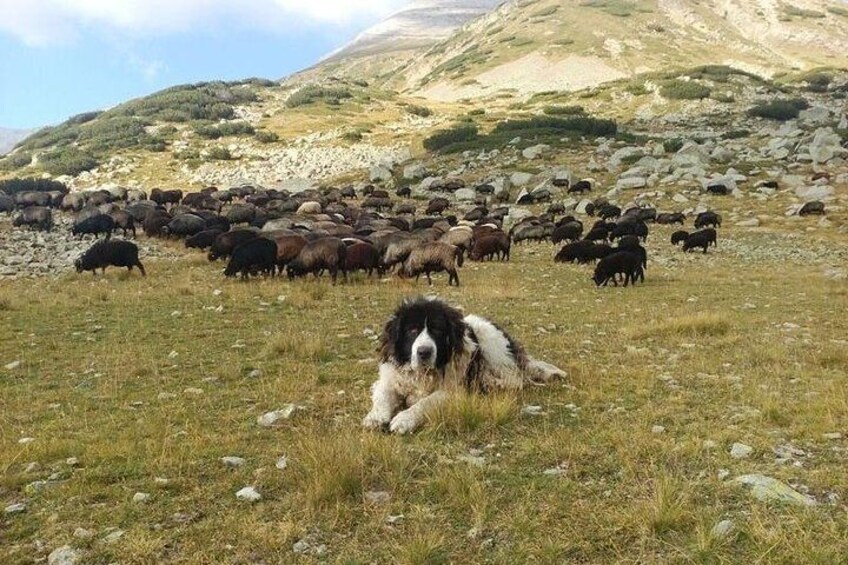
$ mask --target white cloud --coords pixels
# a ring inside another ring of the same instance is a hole
[[[406,4],[407,0],[68,0],[0,0],[0,33],[10,34],[29,45],[39,46],[73,41],[85,33],[101,31],[126,33],[134,37],[172,34],[212,27],[227,27],[237,25],[258,29],[287,30],[297,26],[328,25],[339,26],[384,16]]]

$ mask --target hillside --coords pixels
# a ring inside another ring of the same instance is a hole
[[[768,77],[791,70],[802,70],[822,66],[848,67],[848,6],[842,1],[802,0],[789,4],[763,0],[719,0],[699,3],[692,0],[582,0],[576,3],[553,0],[512,1],[468,25],[447,39],[420,54],[401,69],[393,84],[435,100],[453,100],[491,95],[504,91],[526,94],[551,90],[578,90],[642,73],[708,64],[730,65]]]

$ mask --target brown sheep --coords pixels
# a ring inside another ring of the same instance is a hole
[[[345,270],[349,273],[364,270],[370,278],[376,268],[378,276],[382,276],[383,272],[380,259],[380,253],[374,245],[363,241],[356,241],[348,244],[345,257]]]
[[[475,261],[492,260],[496,254],[498,259],[509,261],[511,244],[508,236],[503,232],[494,232],[475,240],[474,245],[470,253],[469,258]]]
[[[276,262],[279,274],[281,274],[288,264],[296,258],[297,258],[301,251],[308,244],[307,239],[299,235],[287,234],[272,237],[277,246],[277,257]]]
[[[290,281],[296,277],[312,273],[317,277],[326,269],[330,272],[334,284],[336,283],[338,272],[342,271],[343,276],[347,281],[347,274],[345,265],[347,248],[342,240],[337,238],[327,237],[306,244],[295,259],[288,264],[287,271]]]
[[[474,234],[473,229],[463,226],[453,228],[446,233],[442,235],[439,241],[459,247],[466,251],[470,250]]]
[[[462,267],[464,255],[461,248],[445,243],[435,242],[425,244],[413,250],[405,262],[400,274],[405,277],[415,277],[417,281],[422,273],[426,275],[428,284],[432,286],[431,273],[443,271],[449,273],[449,285],[455,282],[456,286],[460,285],[456,267]]]

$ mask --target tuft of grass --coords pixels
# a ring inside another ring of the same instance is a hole
[[[640,339],[666,337],[717,337],[727,335],[732,327],[726,315],[715,313],[699,313],[697,314],[675,317],[668,320],[651,322],[647,324],[643,323],[630,326],[625,330],[625,335],[632,339]]]
[[[684,530],[690,527],[692,519],[689,500],[689,493],[680,482],[666,477],[661,477],[654,482],[654,488],[652,497],[646,504],[644,510],[647,525],[653,534],[661,537],[673,532]]]
[[[395,552],[399,563],[411,565],[443,565],[451,562],[450,553],[446,545],[443,535],[431,532],[417,534],[407,541],[400,543]]]
[[[442,435],[460,435],[489,427],[499,428],[508,424],[515,419],[518,413],[518,409],[515,397],[499,394],[480,395],[463,393],[454,395],[429,415],[428,427],[434,433]]]
[[[311,361],[326,361],[330,359],[331,355],[325,341],[319,336],[307,333],[284,332],[273,335],[267,341],[263,353],[263,357],[270,359],[290,358]]]

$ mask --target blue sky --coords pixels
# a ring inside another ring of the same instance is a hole
[[[89,110],[100,109],[177,84],[207,80],[258,77],[276,79],[315,63],[319,58],[355,37],[360,31],[402,6],[405,0],[73,0],[0,0],[0,91],[0,127],[24,128],[58,123],[72,115]]]

